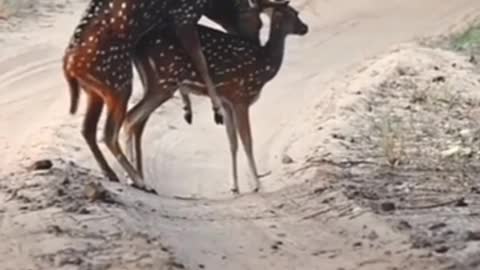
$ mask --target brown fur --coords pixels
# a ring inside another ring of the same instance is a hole
[[[251,171],[255,178],[257,186],[256,190],[260,188],[259,176],[253,154],[252,141],[249,114],[249,107],[257,100],[264,85],[276,75],[282,63],[285,39],[288,34],[305,35],[309,28],[299,19],[296,11],[286,4],[276,5],[274,7],[271,35],[268,42],[263,48],[257,44],[204,27],[198,25],[200,37],[213,79],[225,109],[225,123],[231,149],[234,184],[232,190],[238,192],[236,156],[237,148],[237,133],[240,137],[247,155]],[[207,96],[207,91],[198,74],[192,67],[192,63],[179,44],[172,39],[170,30],[156,29],[147,35],[138,46],[135,55],[135,63],[142,76],[146,92],[142,100],[128,112],[125,123],[127,128],[129,150],[133,153],[131,140],[135,138],[135,148],[137,163],[137,171],[142,171],[141,137],[146,123],[151,113],[159,106],[172,97],[176,90],[180,89],[187,109],[191,114],[190,102],[187,92],[192,92],[200,95]]]
[[[118,178],[106,161],[96,142],[96,134],[98,121],[105,104],[108,116],[105,127],[105,142],[115,158],[126,171],[137,187],[145,188],[142,178],[127,159],[119,145],[118,139],[120,128],[125,117],[128,101],[132,91],[132,57],[131,53],[144,33],[156,25],[161,28],[167,24],[174,25],[173,31],[178,33],[173,39],[179,38],[203,79],[207,84],[211,81],[208,74],[208,70],[193,26],[203,13],[212,13],[210,9],[215,9],[215,2],[221,0],[92,0],[75,32],[66,51],[63,62],[63,70],[69,86],[71,99],[70,113],[76,113],[81,86],[87,95],[87,111],[83,125],[82,133],[102,171],[111,181],[118,181]],[[209,87],[209,94],[213,99],[216,94],[213,87]],[[251,12],[256,13],[258,19],[259,12],[258,7],[252,7]],[[257,33],[249,33],[249,36],[259,35],[256,29]],[[236,1],[247,1],[245,0],[229,0],[229,2]],[[235,29],[241,24],[237,22],[238,26],[230,26]],[[234,17],[238,14],[226,14]]]

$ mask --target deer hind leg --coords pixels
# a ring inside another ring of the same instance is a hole
[[[134,106],[127,114],[125,121],[125,128],[127,136],[126,144],[132,154],[131,156],[135,158],[138,172],[143,175],[142,153],[141,140],[146,123],[153,112],[157,108],[172,97],[176,86],[173,86],[166,90],[162,86],[162,91],[148,91],[141,101]],[[135,151],[133,148],[132,140],[135,140]]]
[[[131,85],[129,82],[122,91],[120,95],[113,92],[107,92],[106,100],[107,110],[107,118],[104,131],[105,143],[113,155],[126,172],[133,182],[132,186],[143,190],[147,190],[143,179],[127,159],[119,144],[119,137],[120,129],[124,121],[126,113],[128,99],[131,93]]]
[[[83,124],[82,134],[95,158],[96,161],[103,173],[106,175],[109,180],[117,182],[120,181],[116,175],[108,164],[104,156],[101,152],[98,146],[96,138],[97,128],[98,122],[104,105],[102,97],[98,96],[94,91],[88,91],[87,109]]]
[[[235,123],[241,139],[248,161],[250,169],[255,181],[255,187],[254,192],[259,192],[261,185],[259,179],[260,177],[257,171],[256,163],[254,158],[252,142],[251,128],[250,124],[249,115],[249,109],[247,104],[234,104],[235,116]]]
[[[181,88],[180,86],[180,93],[182,100],[183,104],[184,116],[185,121],[189,124],[192,124],[193,117],[192,110],[191,100],[188,93],[188,89],[186,87],[182,86]]]
[[[232,165],[233,185],[231,191],[236,194],[240,193],[239,192],[238,180],[237,163],[238,141],[237,133],[234,116],[232,108],[231,109],[230,104],[224,103],[223,106],[225,113],[225,125],[228,138],[229,142],[231,158]]]
[[[202,50],[202,48],[196,27],[195,25],[189,24],[177,26],[177,35],[183,47],[189,55],[195,69],[206,86],[208,95],[212,101],[214,116],[215,123],[219,124],[223,124],[223,118],[221,112],[221,102],[216,88],[210,76],[207,63],[206,58]]]

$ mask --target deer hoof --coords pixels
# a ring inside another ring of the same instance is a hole
[[[115,173],[111,172],[106,172],[105,174],[108,180],[112,182],[120,182],[120,181],[118,177]]]
[[[219,125],[223,125],[224,124],[223,117],[218,111],[215,111],[214,113],[214,117],[215,123]]]
[[[258,193],[260,191],[260,187],[257,187],[254,189],[253,190],[254,193]]]
[[[158,194],[153,188],[149,188],[143,185],[139,185],[136,183],[131,183],[130,186],[134,188],[148,193],[155,194],[157,195]]]
[[[235,188],[232,188],[231,191],[232,193],[237,195],[238,193],[239,195],[239,190],[236,186]]]
[[[151,188],[145,188],[144,191],[151,194],[158,195],[158,194],[155,189]]]
[[[185,121],[189,124],[192,124],[192,113],[188,112],[190,113],[185,113],[184,116]]]

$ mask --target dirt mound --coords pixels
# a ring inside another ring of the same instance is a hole
[[[371,62],[359,73],[351,77],[346,86],[347,94],[341,97],[336,118],[323,123],[322,130],[325,144],[317,147],[306,164],[333,163],[343,169],[341,177],[347,197],[373,209],[377,213],[383,215],[397,228],[410,234],[413,248],[428,248],[435,254],[454,259],[450,269],[471,269],[479,267],[480,242],[477,210],[480,205],[480,183],[477,176],[480,171],[479,125],[480,113],[480,76],[475,65],[469,62],[469,58],[449,51],[413,46],[400,48],[385,56]]]
[[[60,160],[54,160],[54,168],[43,170],[32,170],[14,173],[1,179],[0,196],[2,203],[0,210],[1,230],[0,240],[3,244],[0,248],[0,259],[3,269],[119,269],[173,269],[183,266],[174,260],[170,251],[162,243],[158,235],[141,232],[129,227],[122,219],[121,213],[130,206],[120,201],[118,196],[104,188],[97,177],[88,170]],[[121,191],[120,186],[109,190]]]

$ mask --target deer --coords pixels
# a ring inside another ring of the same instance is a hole
[[[233,183],[231,190],[234,194],[239,193],[237,166],[238,136],[241,140],[248,160],[250,171],[254,178],[255,184],[254,192],[258,192],[261,186],[259,178],[263,176],[258,173],[253,151],[251,130],[249,114],[249,107],[258,99],[265,84],[274,78],[280,70],[283,60],[286,38],[290,34],[302,36],[308,33],[308,26],[300,19],[296,10],[290,6],[288,1],[265,4],[271,11],[271,28],[268,41],[264,46],[241,37],[228,35],[219,31],[202,26],[197,26],[199,35],[210,70],[211,74],[225,111],[225,126],[230,148]],[[138,69],[142,71],[145,92],[143,97],[127,114],[124,124],[126,136],[126,147],[130,151],[132,159],[136,159],[137,170],[142,173],[142,152],[141,139],[146,123],[154,110],[173,97],[176,91],[179,90],[185,104],[185,109],[191,113],[190,93],[208,97],[206,87],[198,73],[194,70],[192,62],[181,48],[181,44],[174,39],[171,31],[157,28],[148,33],[137,46],[134,55],[134,63]]]
[[[118,177],[107,162],[96,141],[97,126],[104,106],[108,109],[104,132],[104,139],[107,147],[132,181],[131,186],[141,189],[148,190],[142,177],[127,159],[119,143],[119,132],[126,115],[128,101],[132,92],[133,68],[133,52],[140,39],[153,27],[162,28],[168,27],[173,34],[171,38],[176,39],[189,57],[194,68],[207,87],[207,91],[213,105],[215,122],[222,123],[222,117],[219,111],[221,103],[211,78],[195,25],[203,14],[229,31],[253,42],[259,42],[259,32],[262,25],[260,18],[260,8],[255,0],[91,0],[66,49],[63,59],[63,70],[70,92],[70,114],[76,114],[81,88],[87,96],[87,107],[82,126],[82,134],[103,174],[111,181],[119,182]]]

